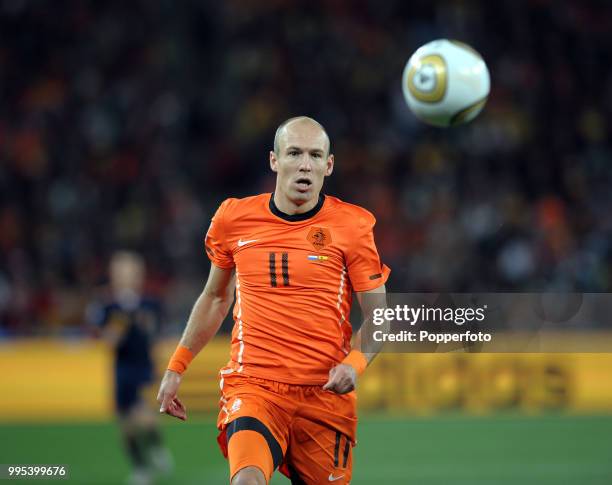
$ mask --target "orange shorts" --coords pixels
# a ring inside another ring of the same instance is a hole
[[[221,375],[221,390],[220,411],[217,424],[220,431],[218,439],[220,447],[230,466],[230,479],[241,469],[248,466],[254,466],[261,469],[268,482],[276,468],[290,478],[293,485],[330,483],[341,485],[350,483],[352,468],[352,448],[355,443],[357,418],[356,413],[356,397],[354,392],[342,395],[323,390],[321,386],[306,386],[286,384],[227,371],[229,374]]]

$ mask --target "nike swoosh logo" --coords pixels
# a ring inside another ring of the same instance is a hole
[[[239,248],[243,246],[257,241],[258,240],[250,240],[242,241],[240,238],[237,243]]]
[[[334,477],[333,473],[330,473],[329,478],[328,476],[328,481],[332,482],[335,481],[336,481],[344,477],[344,475],[345,474]]]

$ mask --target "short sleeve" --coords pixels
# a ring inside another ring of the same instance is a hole
[[[235,265],[232,253],[228,246],[225,236],[225,226],[226,222],[225,213],[228,203],[226,199],[220,206],[213,217],[210,225],[205,237],[205,248],[208,256],[212,263],[221,268],[233,268]]]
[[[390,273],[390,269],[386,265],[382,264],[375,244],[373,230],[376,221],[373,215],[364,211],[365,213],[357,218],[358,225],[353,244],[346,255],[346,259],[349,278],[353,287],[354,291],[359,292],[372,290],[384,284],[387,280]]]

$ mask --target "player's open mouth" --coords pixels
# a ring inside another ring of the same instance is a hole
[[[308,191],[312,183],[310,179],[303,177],[298,179],[295,182],[297,186],[299,191]]]

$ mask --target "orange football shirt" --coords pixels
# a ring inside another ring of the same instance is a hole
[[[373,236],[374,216],[363,208],[321,194],[317,205],[305,214],[287,215],[277,210],[271,193],[240,199],[227,199],[220,206],[213,218],[205,239],[206,251],[212,263],[221,268],[236,268],[236,295],[233,312],[234,322],[229,369],[251,376],[293,384],[313,385],[324,384],[332,367],[342,361],[350,349],[352,329],[348,320],[352,299],[352,291],[360,292],[374,289],[385,283],[391,270],[380,262]]]

